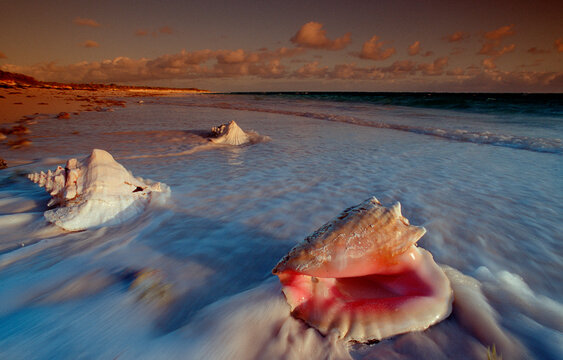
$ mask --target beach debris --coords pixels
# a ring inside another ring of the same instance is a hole
[[[220,125],[211,129],[211,135],[210,140],[215,143],[221,144],[236,145],[240,145],[245,144],[249,142],[249,137],[238,125],[235,121],[230,121],[229,123]]]
[[[27,127],[23,125],[13,125],[10,131],[11,134],[18,135],[28,134],[31,132],[28,127]]]
[[[423,330],[447,317],[451,313],[452,299],[452,290],[448,279],[429,252],[416,246],[416,242],[423,236],[426,230],[422,227],[414,226],[401,214],[401,207],[399,202],[389,208],[385,207],[373,196],[356,206],[349,208],[314,232],[289,252],[272,271],[282,283],[282,289],[293,316],[303,320],[323,334],[338,333],[339,338],[351,341],[368,342],[407,332]]]
[[[73,158],[68,160],[65,167],[58,166],[56,170],[52,171],[29,174],[27,178],[45,188],[52,198],[47,205],[56,207],[44,213],[45,218],[50,222],[66,230],[75,231],[82,230],[94,227],[118,224],[142,212],[151,201],[169,198],[170,190],[165,184],[132,176],[130,171],[114,160],[111,154],[103,150],[94,149],[91,155],[81,160]]]
[[[69,113],[65,112],[60,112],[57,116],[56,118],[59,119],[70,119],[70,117],[71,117]]]
[[[7,162],[2,158],[0,158],[0,169],[4,169],[8,167],[7,164]]]

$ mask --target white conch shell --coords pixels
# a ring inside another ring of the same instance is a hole
[[[383,207],[374,196],[354,207],[349,208],[308,237],[279,262],[273,271],[279,278],[283,286],[283,292],[294,316],[303,320],[324,334],[335,332],[343,339],[363,342],[380,339],[409,331],[423,330],[448,316],[451,312],[452,292],[449,281],[430,253],[417,247],[416,242],[425,232],[425,228],[413,226],[402,216],[399,202],[390,209]]]
[[[44,215],[47,220],[67,230],[75,231],[103,225],[111,225],[124,221],[141,212],[155,196],[168,197],[170,192],[166,185],[135,177],[120,164],[116,162],[110,154],[104,150],[94,149],[91,155],[80,161],[76,159],[69,159],[64,169],[60,165],[53,173],[52,171],[29,174],[27,178],[45,188],[52,197],[47,206],[58,206],[54,209],[46,211]]]
[[[250,140],[249,136],[237,125],[235,121],[231,121],[227,124],[223,124],[219,126],[211,128],[212,136],[210,140],[215,143],[221,144],[236,145],[240,145],[248,143]]]

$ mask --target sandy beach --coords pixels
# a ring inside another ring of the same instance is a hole
[[[18,85],[3,85],[0,89],[0,145],[1,149],[0,158],[5,160],[9,166],[14,163],[12,159],[17,158],[12,151],[28,147],[33,145],[33,125],[44,119],[56,119],[62,122],[62,126],[68,121],[74,121],[80,118],[81,114],[85,112],[107,112],[133,104],[138,104],[144,101],[139,99],[154,96],[162,97],[171,96],[181,96],[201,92],[196,90],[136,88],[126,89],[104,89],[92,90],[74,89],[70,86],[63,86],[50,88]]]

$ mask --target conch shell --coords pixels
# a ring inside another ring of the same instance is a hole
[[[448,316],[451,312],[452,292],[449,281],[430,253],[416,246],[416,242],[423,236],[426,230],[422,227],[410,225],[408,220],[402,216],[399,202],[389,209],[382,206],[376,198],[372,197],[358,205],[345,210],[338,216],[307,237],[304,242],[296,246],[273,268],[273,273],[278,276],[283,286],[282,290],[294,316],[303,320],[324,334],[338,332],[342,339],[364,342],[381,339],[409,331],[423,330]]]
[[[168,187],[164,184],[135,177],[104,150],[94,149],[91,155],[82,160],[72,159],[68,160],[65,167],[58,166],[55,171],[51,171],[29,174],[28,178],[45,189],[52,196],[47,206],[57,206],[53,209],[47,211],[43,214],[47,220],[66,230],[75,231],[103,225],[111,225],[124,221],[141,212],[155,196],[161,196],[168,197],[170,192]]]
[[[250,142],[249,136],[239,127],[235,121],[230,121],[229,123],[218,126],[212,128],[211,132],[211,136],[210,140],[215,143],[221,144],[236,145],[241,145]]]

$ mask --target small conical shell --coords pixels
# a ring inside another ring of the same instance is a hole
[[[212,135],[215,137],[211,138],[211,142],[233,145],[241,145],[249,142],[249,138],[247,134],[239,127],[235,121],[232,121],[227,124],[223,124],[217,127],[212,127]]]
[[[333,277],[360,276],[389,269],[394,263],[397,256],[403,253],[420,239],[426,231],[423,227],[410,225],[407,219],[402,216],[399,202],[389,209],[382,206],[376,198],[372,197],[358,205],[347,209],[306,238],[303,242],[292,249],[277,265],[273,270],[274,274],[286,271],[291,271],[317,277]]]

